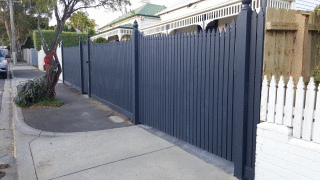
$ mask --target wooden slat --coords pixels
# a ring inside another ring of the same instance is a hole
[[[287,31],[298,30],[297,26],[299,25],[297,23],[281,22],[266,22],[266,30],[285,30]]]
[[[215,51],[215,44],[216,46],[215,39],[215,34],[214,30],[211,34],[210,44],[211,44],[210,50],[211,54],[210,59],[210,66],[209,64],[210,70],[210,78],[209,97],[209,152],[213,153],[214,140],[213,138],[214,120],[214,113],[213,109],[214,105],[214,73]]]
[[[193,145],[197,145],[197,79],[198,73],[197,69],[198,65],[198,61],[193,61],[193,86],[192,84],[193,92],[192,98],[193,108],[193,122],[192,124],[193,128],[192,143]],[[196,32],[194,40],[193,53],[193,59],[197,59],[198,58],[197,51],[199,35]]]
[[[224,131],[224,135],[223,140],[225,141],[223,144],[223,149],[222,151],[225,159],[228,159],[228,144],[229,132],[228,132],[230,127],[229,124],[228,114],[230,111],[228,108],[228,98],[232,95],[228,93],[229,87],[229,78],[230,58],[230,24],[228,24],[226,29],[225,36],[225,58],[224,63],[225,61],[224,68],[224,88],[223,90],[224,94],[223,105],[223,109]]]
[[[184,134],[183,132],[184,124],[182,120],[182,118],[184,118],[183,108],[185,107],[180,104],[183,102],[183,95],[184,93],[182,89],[183,83],[183,77],[182,72],[183,74],[183,70],[182,68],[184,63],[183,60],[183,53],[182,46],[183,38],[183,34],[179,34],[178,39],[178,49],[177,68],[177,77],[178,85],[177,90],[178,94],[177,111],[179,113],[177,117],[177,137],[182,140],[184,139]]]
[[[197,82],[196,87],[196,103],[197,101],[196,108],[196,112],[197,130],[197,135],[196,133],[197,141],[197,147],[200,147],[201,145],[201,124],[201,86],[201,54],[202,36],[202,32],[199,32],[198,35],[197,46],[196,44],[197,52],[197,64],[196,69],[197,67],[196,82]]]
[[[304,84],[303,77],[300,77],[299,82],[297,86],[296,97],[295,109],[294,113],[293,128],[293,136],[297,138],[301,138],[302,125],[303,113],[303,109],[305,97],[304,89],[305,85]]]
[[[235,28],[236,30],[235,24],[235,20],[233,20],[232,24],[231,22],[230,41],[230,54],[229,77],[228,82],[229,80],[229,86],[228,95],[229,93],[228,102],[228,152],[227,157],[230,162],[233,158],[233,150],[232,152],[233,146],[233,126],[234,128],[233,119],[233,101],[234,95],[233,97],[234,91],[233,92],[234,82],[234,69],[235,49],[235,39],[236,33]]]
[[[191,95],[191,90],[193,89],[191,80],[192,74],[192,66],[191,47],[191,38],[192,36],[189,32],[187,38],[187,43],[186,47],[187,57],[186,56],[187,62],[187,73],[187,96],[186,94],[187,102],[186,116],[187,130],[186,128],[187,134],[187,142],[191,143],[191,132],[192,126],[191,121],[192,123],[191,110],[192,110],[191,107],[192,107],[191,103],[192,103],[191,99],[192,93]]]
[[[211,32],[208,32],[207,35],[206,40],[206,44],[205,48],[206,48],[205,67],[205,132],[204,130],[205,136],[205,150],[209,151],[210,135],[209,132],[210,127],[209,125],[211,120],[209,117],[209,113],[211,110],[209,105],[210,103],[210,93],[211,95],[210,86],[210,78],[211,80],[210,73],[210,65],[211,47]]]
[[[173,135],[173,101],[173,97],[172,92],[173,94],[172,85],[173,82],[172,77],[172,70],[174,57],[173,56],[173,51],[174,45],[173,43],[174,39],[174,35],[170,35],[169,42],[169,48],[168,67],[168,87],[167,89],[168,93],[168,98],[167,96],[168,102],[167,106],[168,108],[168,112],[167,110],[168,116],[168,133],[171,135]]]
[[[206,140],[206,136],[207,134],[205,133],[206,125],[205,127],[206,121],[205,117],[206,115],[205,111],[206,109],[205,103],[206,97],[205,98],[206,86],[206,55],[207,33],[204,31],[202,31],[202,35],[201,54],[201,92],[201,97],[200,95],[201,101],[200,100],[201,108],[200,115],[201,119],[201,146],[199,146],[203,149],[205,149]]]
[[[319,31],[320,27],[320,23],[315,23],[317,24],[309,24],[309,28],[308,26],[309,31]]]
[[[179,38],[180,34],[176,34],[174,40],[174,49],[173,68],[173,76],[170,78],[172,78],[173,86],[173,136],[177,138],[178,138],[178,128],[179,124],[178,117],[179,114],[178,109],[178,72],[178,62],[179,56],[178,58],[179,52],[178,46],[179,42]]]
[[[223,86],[224,80],[223,75],[224,59],[223,61],[224,55],[224,48],[225,32],[223,28],[220,35],[220,43],[219,62],[219,74],[218,91],[219,95],[218,96],[218,155],[221,156],[222,156],[223,136],[223,107]]]
[[[220,36],[220,32],[221,31],[217,30],[215,38],[215,43],[216,43],[215,47],[214,72],[214,98],[213,103],[214,101],[213,112],[213,118],[214,122],[213,129],[213,138],[214,144],[213,151],[216,155],[218,151],[218,127],[218,120],[219,122],[218,115],[218,105],[219,107],[218,101],[219,93],[218,89],[219,75],[219,52]]]
[[[196,79],[195,81],[196,73],[196,64],[197,62],[193,60],[196,58],[195,46],[196,48],[196,34],[193,34],[191,40],[191,54],[192,58],[191,59],[191,101],[190,99],[191,107],[191,130],[190,134],[191,138],[191,144],[195,145],[196,143],[196,110],[195,112],[196,106],[196,97],[195,99],[196,90],[195,85],[196,87]]]
[[[188,140],[188,128],[189,130],[188,122],[189,122],[187,113],[189,112],[188,109],[188,96],[187,98],[188,88],[187,84],[188,78],[188,72],[187,68],[188,62],[188,56],[187,54],[189,51],[187,47],[188,44],[187,41],[189,38],[189,37],[186,33],[183,37],[182,47],[183,53],[182,64],[183,62],[183,69],[182,73],[183,81],[183,88],[182,86],[183,92],[183,97],[182,95],[183,100],[182,105],[182,111],[183,115],[182,119],[183,125],[183,139],[186,143]]]
[[[310,81],[307,87],[306,100],[306,102],[304,114],[304,118],[302,134],[302,138],[305,140],[309,141],[311,140],[312,130],[313,120],[315,101],[316,94],[315,91],[316,87],[314,83],[314,78],[312,77],[311,76]]]

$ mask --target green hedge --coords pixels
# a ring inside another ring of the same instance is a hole
[[[61,40],[64,42],[64,46],[68,47],[73,46],[78,46],[79,42],[79,37],[82,36],[85,43],[87,39],[87,35],[86,34],[71,32],[62,32],[61,36]],[[41,50],[41,44],[40,35],[38,30],[34,30],[36,31],[33,31],[33,36],[34,46],[37,51]],[[42,31],[46,41],[46,43],[50,45],[52,40],[54,37],[54,31],[52,30],[44,30]]]

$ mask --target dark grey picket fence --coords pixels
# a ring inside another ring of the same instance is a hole
[[[138,26],[135,22],[133,35],[130,41],[99,44],[90,43],[84,46],[81,41],[79,47],[63,48],[63,69],[65,83],[73,85],[91,97],[107,105],[132,119],[137,124],[146,124],[228,160],[234,162],[235,176],[239,178],[254,179],[254,165],[256,126],[259,121],[259,113],[264,30],[264,14],[261,10],[259,14],[251,11],[247,1],[243,1],[245,6],[236,20],[220,31],[171,35],[143,36],[138,30]]]

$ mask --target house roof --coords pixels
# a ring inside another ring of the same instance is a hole
[[[114,27],[111,29],[106,30],[101,32],[95,35],[99,35],[102,34],[106,32],[108,32],[115,29],[120,29],[118,28],[123,29],[134,29],[133,26],[133,24],[124,24],[126,25],[122,25]]]
[[[171,11],[178,9],[182,7],[187,6],[194,3],[201,1],[203,0],[182,0],[172,6],[165,9],[160,12],[159,12],[155,15],[159,15],[164,14]]]
[[[136,16],[141,16],[156,17],[160,17],[156,15],[158,12],[162,11],[167,8],[164,6],[148,3],[144,5],[129,12],[117,18],[106,25],[98,29],[101,29],[116,23],[127,19]]]

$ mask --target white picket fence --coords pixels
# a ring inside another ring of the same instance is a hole
[[[261,105],[260,120],[264,121],[277,124],[282,125],[293,128],[293,137],[315,142],[320,144],[320,86],[317,88],[314,82],[314,78],[312,76],[309,83],[306,87],[302,77],[301,76],[298,83],[296,87],[291,76],[286,86],[284,80],[282,76],[277,84],[275,76],[272,77],[270,85],[268,81],[267,76],[265,76],[262,84]]]

